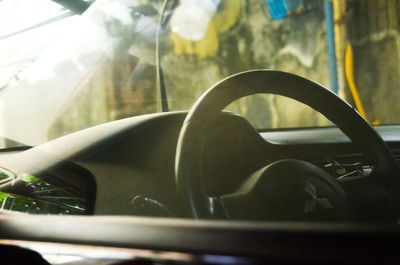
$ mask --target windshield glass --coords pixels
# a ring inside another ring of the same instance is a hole
[[[77,11],[49,0],[2,0],[0,4],[0,58],[0,136],[27,145],[37,145],[69,133],[113,120],[166,110],[188,110],[204,91],[227,76],[250,69],[273,69],[294,73],[324,85],[355,106],[372,124],[397,124],[397,77],[398,60],[396,50],[398,33],[392,31],[394,24],[390,6],[381,7],[382,11],[372,11],[365,16],[366,11],[351,1],[346,5],[328,13],[322,1],[264,1],[218,0],[196,1],[192,0],[176,1],[156,1],[134,0],[108,0],[86,1],[88,9]],[[319,126],[331,126],[330,122],[311,109],[295,101],[273,95],[255,95],[232,104],[227,109],[244,115],[258,129]],[[337,20],[345,16],[347,21]]]

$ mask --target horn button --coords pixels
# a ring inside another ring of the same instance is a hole
[[[222,202],[230,216],[229,217],[235,219],[253,219],[277,221],[322,221],[345,220],[347,217],[347,208],[345,191],[336,179],[320,168],[308,162],[297,160],[280,160],[265,167],[255,172],[235,193],[220,197]]]

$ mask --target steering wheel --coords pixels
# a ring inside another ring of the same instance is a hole
[[[181,129],[177,145],[175,167],[177,192],[182,204],[185,217],[197,218],[225,218],[279,220],[348,220],[353,215],[348,212],[363,212],[367,208],[374,208],[373,213],[361,215],[366,220],[377,214],[392,219],[398,217],[400,190],[400,177],[398,164],[387,145],[363,117],[351,106],[326,88],[312,81],[290,73],[270,70],[253,70],[232,75],[213,86],[198,99],[188,114]],[[360,147],[363,153],[373,165],[373,170],[370,176],[354,177],[341,182],[320,168],[308,162],[297,160],[282,160],[266,166],[252,174],[237,192],[216,198],[208,196],[203,182],[202,167],[202,158],[207,132],[222,110],[235,100],[247,96],[262,93],[275,94],[291,98],[307,105],[324,115],[340,129],[356,146]],[[379,202],[373,201],[376,197]]]

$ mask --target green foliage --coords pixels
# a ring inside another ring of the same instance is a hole
[[[12,198],[13,201],[9,210],[34,214],[82,214],[82,212],[77,209],[85,209],[86,201],[84,198],[78,198],[68,190],[68,187],[59,187],[44,180],[28,174],[21,174],[18,179],[28,183],[33,190],[34,197],[27,197],[22,195],[0,192],[0,204],[1,206],[6,198]]]
[[[0,172],[0,180],[6,179],[9,178],[9,175],[3,172]]]
[[[31,175],[27,174],[23,174],[21,177],[21,180],[26,181],[24,182],[31,183],[40,182],[41,180]]]

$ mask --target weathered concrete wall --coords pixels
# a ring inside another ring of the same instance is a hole
[[[328,85],[329,79],[326,50],[325,29],[323,13],[321,9],[316,8],[298,15],[291,16],[283,20],[271,21],[266,14],[266,10],[260,6],[260,1],[251,0],[242,5],[242,12],[236,24],[226,32],[219,34],[219,51],[214,57],[206,59],[200,59],[194,56],[176,56],[172,53],[168,53],[163,58],[163,68],[168,69],[175,69],[175,71],[166,71],[167,86],[172,99],[171,106],[175,109],[188,109],[198,97],[207,89],[220,80],[230,75],[241,71],[255,69],[275,69],[298,74],[311,79],[324,85]],[[256,127],[263,128],[310,126],[326,125],[329,123],[314,111],[292,100],[277,96],[254,96],[232,105],[229,109],[240,113],[251,120]],[[186,73],[191,74],[191,78],[187,79]]]
[[[215,54],[201,56],[191,49],[177,51],[176,43],[169,29],[161,34],[161,52],[162,66],[164,71],[170,109],[175,110],[188,109],[203,92],[220,80],[230,75],[241,71],[253,69],[275,69],[295,73],[325,85],[329,84],[328,63],[326,50],[325,29],[323,10],[317,7],[281,20],[272,21],[268,16],[264,2],[255,0],[239,1],[227,1],[213,20],[213,32],[211,40],[202,40],[200,47],[210,45],[218,47]],[[137,39],[121,30],[120,43],[114,46],[113,57],[104,59],[77,89],[63,109],[58,113],[58,117],[49,131],[49,137],[54,138],[73,131],[111,120],[157,111],[159,102],[155,88],[155,67],[149,63],[143,63],[132,55],[128,55],[127,51]],[[327,125],[328,122],[314,111],[296,102],[281,97],[256,95],[242,100],[228,108],[249,118],[256,127],[263,128],[310,126]],[[154,47],[154,39],[144,41],[147,47]],[[223,8],[232,8],[232,13],[225,12]],[[197,44],[189,43],[193,49]]]
[[[399,65],[400,51],[399,16],[400,2],[395,0],[371,0],[367,1],[357,0],[350,0],[348,4],[347,25],[349,42],[353,46],[354,54],[354,68],[355,82],[357,86],[366,111],[367,116],[370,121],[379,121],[380,124],[400,123],[400,104],[398,103],[400,96],[400,69]]]

